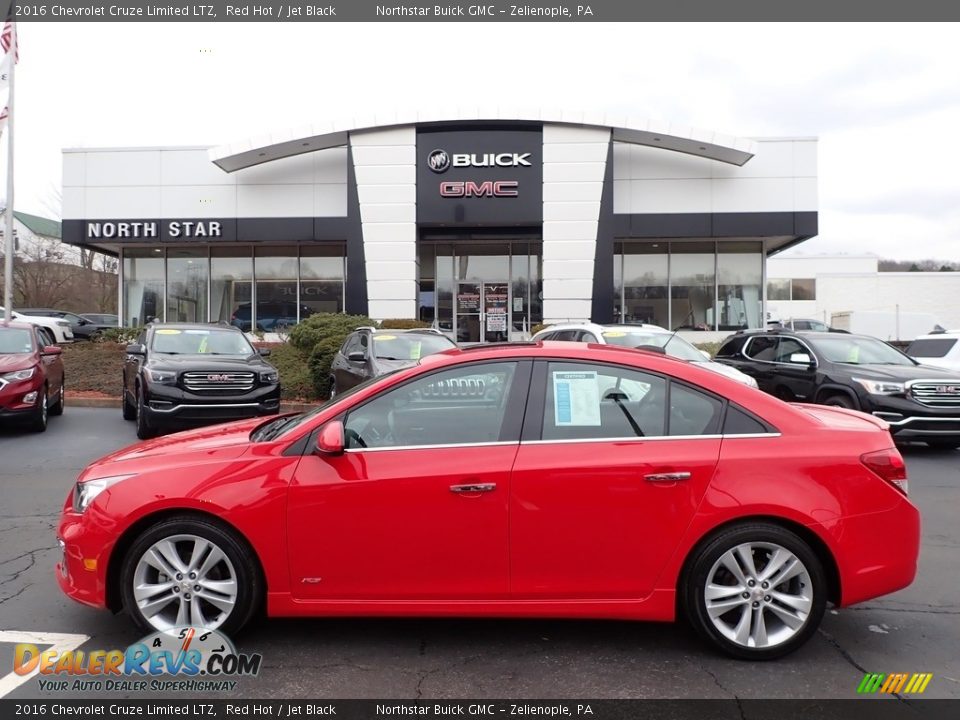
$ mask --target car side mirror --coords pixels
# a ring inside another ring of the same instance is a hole
[[[130,344],[126,347],[126,354],[131,355],[143,356],[146,354],[144,345],[136,343]]]
[[[41,353],[42,356],[58,356],[62,354],[62,349],[57,346],[43,346]]]
[[[271,349],[269,348],[264,348],[262,347],[257,350],[258,354],[262,357],[269,357],[271,354]]]
[[[710,361],[712,358],[711,354],[706,350],[700,350],[700,352],[706,360]]]
[[[348,352],[347,359],[352,362],[364,362],[367,358],[366,353],[360,351]]]
[[[794,353],[789,356],[789,362],[792,364],[807,365],[812,366],[813,362],[812,358],[806,353]]]
[[[342,421],[336,420],[327,423],[321,430],[318,436],[314,450],[314,454],[319,455],[341,455],[344,451],[344,427]]]

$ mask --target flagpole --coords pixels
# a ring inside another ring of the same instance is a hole
[[[5,240],[4,297],[5,319],[11,322],[13,309],[13,258],[15,249],[14,232],[14,89],[17,46],[16,27],[15,22],[11,22],[12,27],[9,51],[10,55],[7,129],[8,141],[6,205],[5,214]]]

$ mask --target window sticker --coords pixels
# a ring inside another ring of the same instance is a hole
[[[160,329],[156,329],[155,333],[161,335],[177,335],[181,334],[181,330],[177,329],[164,328]]]
[[[381,335],[376,337],[377,342],[378,341],[387,341],[394,340],[398,337],[394,335]]]
[[[627,333],[622,331],[606,331],[601,334],[605,337],[617,337],[615,338],[625,337]]]
[[[600,401],[597,371],[575,372],[553,371],[554,399],[554,422],[557,427],[568,426],[601,426]]]
[[[421,358],[422,348],[422,342],[418,341],[413,343],[410,350],[410,360],[418,360]]]

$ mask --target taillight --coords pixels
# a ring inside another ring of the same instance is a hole
[[[888,482],[904,494],[908,495],[908,481],[905,463],[900,453],[894,447],[883,450],[863,454],[860,459],[863,464],[882,479]]]

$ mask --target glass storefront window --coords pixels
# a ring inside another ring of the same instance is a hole
[[[716,259],[714,242],[673,242],[670,247],[671,329],[694,330],[713,330],[715,325],[715,267]]]
[[[154,318],[163,319],[164,309],[163,303],[164,295],[164,261],[163,250],[159,248],[127,248],[122,251],[123,257],[124,310],[123,325],[130,327],[142,326]]]
[[[796,278],[791,281],[792,292],[791,297],[792,300],[804,300],[811,301],[816,299],[816,281],[812,278],[808,278],[802,279]]]
[[[344,293],[345,261],[343,246],[321,245],[305,245],[300,247],[300,321],[315,312],[334,313],[344,312]]]
[[[758,242],[719,242],[718,247],[717,263],[718,287],[718,330],[733,330],[763,327],[761,316],[762,260],[762,245]]]
[[[530,261],[528,245],[524,243],[513,243],[511,250],[511,304],[511,326],[513,332],[525,332],[529,333],[531,325],[529,320],[530,300]]]
[[[170,247],[167,252],[166,322],[207,322],[208,251],[207,247],[193,248],[184,248]]]
[[[210,320],[214,322],[227,322],[236,326],[245,331],[250,331],[252,324],[252,289],[253,267],[251,250],[248,246],[234,247],[223,247],[213,246],[211,250],[211,305]]]
[[[298,322],[300,307],[297,283],[298,268],[297,247],[257,247],[254,254],[255,303],[254,330],[266,332],[274,332],[291,327]],[[313,311],[307,306],[306,315]]]
[[[667,251],[669,243],[663,242],[653,243],[624,243],[626,250],[622,259],[622,276],[623,293],[622,322],[629,324],[649,323],[665,327],[669,327],[668,280],[669,260]]]
[[[790,300],[790,279],[770,279],[767,283],[767,300],[775,300],[786,301]]]

